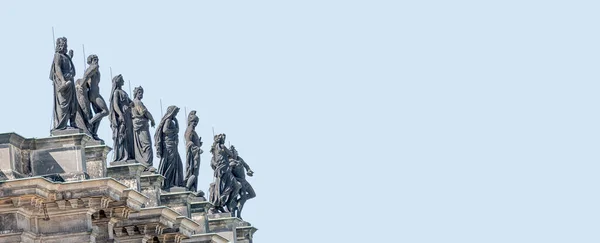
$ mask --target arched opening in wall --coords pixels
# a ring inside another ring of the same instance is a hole
[[[106,218],[106,215],[104,210],[100,210],[99,213],[99,218],[101,219],[102,218]]]
[[[160,243],[159,239],[157,239],[159,238],[155,236],[154,238],[153,236],[152,243]]]

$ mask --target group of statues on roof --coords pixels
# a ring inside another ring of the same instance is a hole
[[[176,106],[169,106],[165,114],[160,121],[154,135],[154,144],[157,156],[160,160],[158,170],[153,167],[153,151],[149,126],[155,127],[155,120],[142,101],[144,93],[143,87],[135,87],[133,101],[122,88],[124,84],[124,77],[120,74],[112,78],[112,85],[108,106],[100,94],[99,85],[101,76],[99,71],[98,56],[90,54],[87,58],[87,67],[82,78],[75,80],[76,74],[72,59],[74,51],[68,50],[67,37],[57,38],[55,53],[50,74],[54,86],[53,131],[75,128],[80,129],[97,141],[102,141],[97,134],[101,120],[108,116],[113,134],[113,161],[123,162],[132,161],[143,164],[147,171],[158,173],[165,177],[162,188],[167,191],[174,187],[183,187],[192,192],[198,191],[198,179],[202,142],[195,130],[199,120],[196,111],[191,111],[188,116],[186,129],[184,134],[186,153],[186,170],[184,174],[182,159],[178,151],[179,137],[179,122],[176,117],[180,109]],[[209,200],[214,206],[213,213],[229,212],[241,219],[241,211],[245,202],[257,195],[244,176],[254,176],[248,165],[238,154],[234,146],[225,147],[225,134],[214,135],[214,142],[210,151],[212,155],[211,166],[214,171],[214,180],[209,189]]]

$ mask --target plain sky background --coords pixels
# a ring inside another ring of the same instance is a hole
[[[27,137],[49,136],[52,107],[52,85],[48,77],[54,51],[51,28],[55,28],[56,37],[67,36],[79,77],[83,72],[83,43],[87,54],[98,54],[100,61],[102,95],[108,100],[111,86],[109,67],[136,86],[142,85],[146,92],[143,101],[158,121],[161,115],[160,103],[182,107],[178,119],[185,125],[184,107],[197,110],[201,121],[197,130],[204,141],[200,180],[201,188],[206,192],[213,176],[209,164],[213,125],[216,133],[224,133],[256,173],[250,180],[259,196],[246,204],[243,217],[259,229],[255,236],[256,243],[335,242],[479,243],[484,242],[599,242],[600,213],[599,98],[600,36],[598,32],[600,4],[596,1],[314,1],[166,1],[160,4],[152,1],[0,1],[0,40],[1,107],[0,132],[16,132]],[[99,135],[112,145],[109,123],[105,118]]]

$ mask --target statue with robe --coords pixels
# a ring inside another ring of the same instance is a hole
[[[250,184],[246,179],[246,175],[252,177],[254,172],[250,168],[248,164],[239,156],[238,152],[235,147],[231,144],[230,149],[232,155],[230,159],[232,167],[232,172],[237,181],[240,183],[241,187],[239,194],[239,199],[237,200],[236,215],[234,215],[241,219],[241,212],[246,201],[257,196],[253,188]]]
[[[214,136],[214,142],[211,148],[212,157],[211,162],[211,166],[214,171],[214,181],[210,184],[209,191],[209,201],[215,206],[211,211],[212,213],[225,212],[235,212],[237,205],[237,198],[242,185],[237,181],[232,172],[232,163],[228,160],[232,156],[231,152],[225,145],[226,134],[219,134]]]
[[[122,88],[124,81],[123,77],[119,74],[113,78],[110,101],[110,117],[111,127],[113,131],[113,146],[114,151],[113,153],[114,157],[113,161],[126,161],[135,159],[134,155],[133,136],[133,128],[131,111],[132,101],[127,94]]]
[[[140,163],[146,166],[148,171],[155,171],[154,167],[152,167],[153,163],[153,150],[151,144],[151,137],[148,123],[150,123],[153,128],[155,125],[155,120],[142,101],[144,92],[142,86],[134,88],[134,96],[132,112],[133,128],[135,159]]]
[[[76,74],[72,60],[73,52],[71,49],[67,56],[67,50],[68,46],[66,37],[61,37],[57,39],[55,53],[49,77],[53,82],[54,90],[54,106],[53,111],[54,121],[52,130],[61,130],[69,128],[77,128],[76,120],[77,104],[76,90],[75,87],[74,78]]]
[[[179,108],[175,106],[169,106],[164,116],[161,120],[156,130],[154,138],[157,152],[157,156],[160,160],[159,164],[158,173],[164,176],[165,178],[163,182],[163,190],[169,191],[171,187],[184,187],[185,185],[183,179],[183,167],[181,158],[178,149],[179,137],[178,139],[179,125],[176,116],[179,110]]]
[[[184,136],[186,143],[186,172],[185,181],[186,189],[189,191],[195,192],[198,187],[197,185],[199,172],[200,160],[200,156],[204,151],[200,148],[202,145],[201,137],[199,137],[195,130],[196,126],[198,125],[199,119],[196,115],[196,111],[194,110],[189,113],[188,118],[188,125],[186,130]]]

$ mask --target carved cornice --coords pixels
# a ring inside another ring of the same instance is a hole
[[[147,197],[137,191],[133,190],[111,178],[106,178],[68,182],[53,182],[41,177],[33,177],[29,178],[19,179],[0,182],[0,200],[10,200],[18,206],[22,206],[24,200],[35,198],[36,202],[30,205],[38,205],[42,203],[56,202],[58,208],[64,208],[67,204],[74,208],[78,207],[86,202],[90,204],[90,198],[99,198],[98,207],[107,207],[109,202],[126,206],[135,211],[140,210],[148,199]]]

